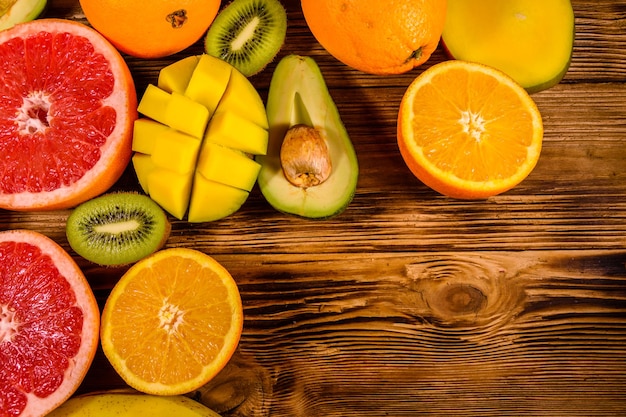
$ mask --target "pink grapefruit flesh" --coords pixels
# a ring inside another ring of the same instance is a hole
[[[0,231],[0,416],[43,416],[58,406],[74,393],[84,378],[92,362],[98,345],[99,311],[94,295],[82,272],[67,252],[48,237],[37,232],[24,230]]]
[[[0,87],[0,208],[16,210],[36,210],[69,208],[98,195],[110,188],[119,179],[131,159],[132,124],[137,116],[137,101],[135,87],[128,67],[119,52],[96,31],[81,23],[58,19],[41,19],[17,25],[0,33],[0,73],[3,81]]]

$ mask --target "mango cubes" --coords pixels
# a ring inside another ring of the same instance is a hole
[[[260,166],[253,157],[266,154],[268,145],[268,123],[264,105],[258,93],[246,77],[229,64],[217,58],[205,54],[182,59],[162,69],[156,85],[148,85],[138,105],[138,111],[142,116],[135,122],[133,140],[133,165],[142,190],[178,220],[185,218],[190,222],[206,222],[221,219],[237,211],[247,199],[258,177]]]

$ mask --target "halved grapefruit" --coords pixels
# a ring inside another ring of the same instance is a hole
[[[128,67],[120,53],[99,33],[82,23],[59,19],[41,19],[17,25],[0,33],[0,72],[2,79],[0,88],[0,208],[15,210],[37,210],[70,208],[109,189],[119,178],[130,161],[133,122],[137,117],[137,99],[134,83]]]
[[[64,249],[49,238],[37,232],[24,230],[0,231],[0,416],[43,416],[58,406],[74,393],[82,381],[94,357],[99,339],[99,309],[92,291],[82,272]]]

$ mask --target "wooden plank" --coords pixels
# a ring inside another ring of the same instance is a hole
[[[215,257],[231,271],[242,291],[246,319],[240,348],[227,368],[197,395],[216,409],[235,416],[262,416],[327,415],[350,416],[459,415],[528,415],[619,415],[626,412],[623,389],[626,385],[626,251],[540,251],[408,252],[396,254],[260,255],[221,255]],[[112,381],[109,366],[102,362],[99,372]]]
[[[541,160],[528,178],[513,190],[485,201],[458,201],[435,194],[410,174],[398,153],[395,130],[398,104],[407,86],[423,69],[448,58],[440,47],[427,64],[406,74],[384,77],[368,75],[341,65],[317,43],[307,27],[297,0],[285,0],[289,21],[288,38],[277,60],[251,80],[265,99],[274,66],[287,52],[313,56],[320,66],[359,156],[360,174],[355,200],[341,216],[319,222],[281,214],[267,204],[256,187],[239,213],[217,222],[196,225],[174,220],[168,247],[193,247],[209,253],[229,269],[239,284],[245,308],[245,325],[239,349],[225,370],[196,396],[227,416],[430,416],[453,415],[512,416],[626,416],[626,290],[626,120],[626,1],[572,0],[576,17],[576,36],[571,67],[560,85],[533,95],[544,119],[545,137]],[[69,250],[64,231],[68,210],[45,213],[0,212],[0,229],[25,228],[43,232]],[[164,65],[202,50],[201,41],[186,51],[164,59],[144,60],[126,56],[140,95]],[[126,387],[100,351],[79,392]],[[101,303],[126,268],[101,268],[76,257]],[[50,0],[48,15],[86,22],[76,0]],[[139,190],[131,167],[113,190]]]

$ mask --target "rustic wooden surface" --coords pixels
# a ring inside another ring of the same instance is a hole
[[[505,194],[482,201],[459,201],[439,196],[410,175],[398,152],[395,133],[397,106],[407,85],[425,68],[446,58],[441,49],[422,67],[404,75],[384,77],[367,75],[343,66],[325,52],[308,31],[297,0],[283,1],[290,19],[287,40],[280,54],[295,53],[313,56],[321,68],[356,149],[360,163],[360,176],[354,201],[342,215],[325,221],[312,221],[281,214],[270,208],[256,188],[238,213],[215,223],[196,224],[174,221],[169,246],[195,247],[212,255],[230,270],[240,287],[245,309],[245,325],[238,351],[225,370],[197,396],[226,416],[431,416],[449,415],[618,416],[626,413],[626,1],[573,0],[577,35],[570,69],[561,84],[533,96],[543,116],[545,128],[544,148],[538,166],[523,183]],[[69,249],[63,230],[68,211],[45,213],[0,213],[0,230],[21,227],[44,232]],[[203,49],[200,43],[166,60],[142,60],[126,57],[141,95],[163,65]],[[79,392],[124,387],[100,352]],[[123,270],[98,268],[76,257],[102,303]],[[85,21],[76,0],[51,1],[47,15]],[[275,63],[251,79],[264,99]],[[130,169],[114,188],[137,191],[138,185]]]

